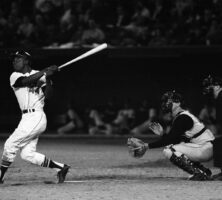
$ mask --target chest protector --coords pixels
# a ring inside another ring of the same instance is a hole
[[[193,127],[185,132],[185,136],[188,140],[189,142],[194,143],[199,143],[197,144],[203,143],[209,141],[213,141],[215,137],[214,136],[212,132],[208,129],[206,129],[204,124],[203,123],[199,121],[199,119],[188,111],[184,111],[179,114],[179,115],[184,114],[189,116],[193,121]]]

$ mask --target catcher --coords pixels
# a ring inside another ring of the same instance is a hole
[[[146,143],[139,139],[135,138],[129,138],[127,142],[129,149],[130,154],[134,157],[138,158],[143,156],[147,149],[157,148],[164,147],[163,154],[175,165],[190,174],[189,180],[197,180],[201,181],[206,180],[212,180],[211,174],[212,176],[211,170],[203,166],[201,163],[211,160],[213,157],[213,145],[214,137],[213,133],[204,126],[199,120],[184,107],[184,101],[182,96],[174,91],[170,91],[163,94],[161,101],[161,107],[162,111],[167,113],[171,113],[173,117],[173,120],[169,134],[164,134],[162,126],[158,123],[154,122],[149,127],[153,132],[162,137],[158,140],[150,143]]]

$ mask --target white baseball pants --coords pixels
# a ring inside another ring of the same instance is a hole
[[[45,131],[47,123],[46,114],[42,111],[37,111],[29,113],[23,114],[18,126],[15,130],[6,141],[4,147],[4,149],[2,159],[11,162],[13,162],[15,158],[18,151],[19,149],[21,152],[21,158],[34,164],[40,165],[44,162],[45,156],[45,155],[36,152],[36,148],[38,140],[39,135]]]

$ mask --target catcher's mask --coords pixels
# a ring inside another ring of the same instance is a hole
[[[216,86],[222,86],[222,79],[218,77],[212,77],[210,74],[208,77],[204,79],[202,83],[203,89],[203,94],[206,95],[212,95],[213,93],[213,87]]]
[[[173,102],[177,103],[181,103],[181,106],[185,105],[184,104],[183,98],[178,92],[177,94],[175,90],[171,91],[168,91],[163,94],[161,100],[161,108],[164,113],[167,113],[172,112]]]

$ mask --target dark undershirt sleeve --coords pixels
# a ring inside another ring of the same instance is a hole
[[[170,144],[179,144],[177,143],[181,142],[182,136],[185,135],[185,132],[193,127],[193,122],[192,118],[187,115],[183,114],[181,114],[175,119],[172,125],[171,129],[169,133],[164,135],[158,140],[154,142],[149,143],[149,147],[150,149],[155,148],[157,148],[169,145]]]
[[[24,86],[22,82],[22,80],[26,77],[19,77],[15,82],[13,86],[15,88],[19,87],[23,87]]]
[[[50,99],[52,97],[53,93],[53,82],[49,79],[47,79],[46,82],[46,84],[42,89],[44,93],[46,99]]]

